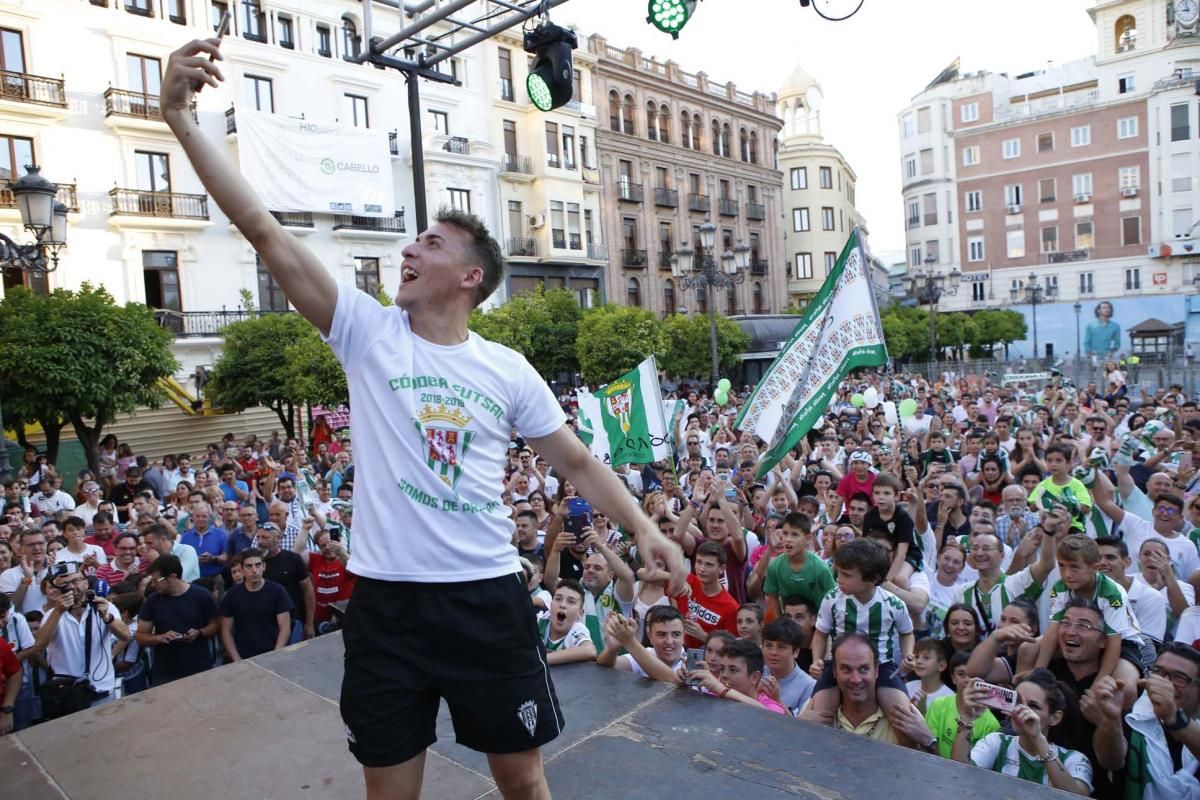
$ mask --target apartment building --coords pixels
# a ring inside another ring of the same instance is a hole
[[[507,296],[530,290],[539,285],[573,290],[583,308],[604,302],[606,295],[605,274],[609,259],[601,216],[601,185],[597,163],[597,109],[593,95],[592,75],[597,58],[581,46],[574,54],[574,97],[564,107],[545,113],[530,104],[525,88],[530,58],[524,51],[520,30],[512,30],[486,43],[483,53],[491,96],[490,137],[500,146],[499,177],[500,216],[497,237],[504,248],[508,267]]]
[[[777,164],[783,175],[782,204],[786,214],[782,231],[785,252],[789,260],[787,267],[787,301],[790,306],[800,308],[817,292],[832,269],[853,228],[866,225],[855,208],[856,174],[839,150],[823,138],[821,126],[823,95],[820,83],[798,66],[780,89],[777,102],[778,115],[783,121]]]
[[[957,62],[925,88],[899,116],[904,213],[909,269],[961,270],[964,280],[957,295],[943,297],[942,308],[963,309],[1016,304],[1032,320],[1025,290],[1032,274],[1049,308],[1041,312],[1043,356],[1078,350],[1080,329],[1098,300],[1138,299],[1140,304],[1117,316],[1179,325],[1173,348],[1200,337],[1184,300],[1200,283],[1200,258],[1194,258],[1200,140],[1196,79],[1200,77],[1200,21],[1187,0],[1098,0],[1088,11],[1097,34],[1095,56],[1018,75],[984,72],[960,73]],[[1142,345],[1127,338],[1121,348],[1132,353]]]
[[[700,253],[697,228],[706,221],[717,225],[717,256],[743,242],[750,247],[750,265],[744,282],[721,291],[715,300],[716,310],[727,314],[780,312],[788,306],[787,264],[783,255],[781,188],[783,179],[776,165],[776,140],[783,123],[775,116],[775,96],[741,91],[732,83],[721,84],[702,73],[686,73],[678,64],[645,56],[636,48],[622,49],[611,45],[599,34],[587,39],[587,50],[596,58],[591,92],[602,115],[596,140],[604,227],[608,234],[607,290],[610,301],[646,308],[664,316],[681,311],[707,313],[707,298],[702,291],[684,291],[671,274],[671,256],[686,245]]]
[[[337,278],[371,292],[396,290],[403,247],[415,236],[409,132],[404,80],[400,73],[349,62],[363,48],[362,4],[353,0],[312,0],[303,4],[212,0],[0,0],[0,21],[5,89],[0,95],[0,178],[18,177],[34,162],[49,180],[63,184],[59,197],[70,207],[68,242],[57,271],[36,280],[12,268],[4,271],[4,288],[23,283],[41,291],[78,287],[84,280],[105,285],[118,302],[143,302],[157,310],[163,324],[174,329],[182,379],[214,361],[221,348],[220,327],[242,315],[240,292],[248,289],[260,310],[287,311],[286,300],[251,248],[208,197],[158,110],[158,92],[168,53],[190,39],[210,36],[224,12],[232,13],[232,25],[223,44],[225,83],[201,92],[194,112],[202,129],[234,160],[239,159],[238,114],[252,109],[316,123],[376,131],[389,153],[396,216],[388,218],[280,210],[276,217],[308,245]],[[423,148],[429,207],[453,206],[480,214],[494,232],[502,229],[497,183],[502,149],[494,143],[491,121],[494,82],[476,48],[442,65],[462,86],[422,82]],[[19,241],[27,241],[10,195],[0,193],[0,230]],[[386,36],[398,28],[399,16],[375,14],[376,34]]]

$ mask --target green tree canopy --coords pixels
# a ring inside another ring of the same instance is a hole
[[[573,293],[566,289],[545,290],[540,284],[534,291],[519,294],[509,299],[504,305],[486,312],[477,309],[470,314],[469,327],[483,337],[504,345],[523,354],[540,374],[547,379],[556,379],[563,374],[572,374],[578,371],[579,365],[576,349],[579,322],[583,314]]]
[[[268,313],[230,324],[223,329],[224,347],[212,370],[205,389],[214,406],[236,413],[261,404],[276,412],[289,437],[295,436],[295,408],[306,403],[335,406],[349,401],[344,372],[329,347],[321,340],[315,327],[298,313]]]
[[[98,470],[97,448],[105,426],[111,424],[119,412],[132,413],[138,406],[159,406],[165,397],[156,381],[173,375],[179,364],[170,351],[171,333],[156,322],[153,312],[144,304],[117,305],[106,289],[85,282],[78,291],[58,289],[48,295],[37,295],[19,287],[9,290],[0,307],[0,398],[11,424],[40,423],[46,433],[49,459],[55,461],[60,429],[69,421],[84,450],[90,469]]]
[[[929,348],[928,312],[924,309],[891,305],[881,316],[884,333],[889,356],[898,359],[927,356]]]
[[[1006,349],[1013,342],[1023,340],[1027,334],[1026,319],[1020,312],[1009,309],[985,309],[974,314],[975,334],[972,343],[979,351],[989,354],[996,345],[1004,345]]]
[[[659,358],[659,367],[669,375],[677,377],[708,377],[711,372],[711,352],[709,318],[705,315],[686,316],[677,314],[669,317],[662,323],[663,346]],[[717,315],[718,364],[722,373],[736,366],[740,356],[750,344],[750,336],[734,321],[722,315]]]
[[[650,355],[661,351],[662,336],[660,323],[651,312],[637,308],[608,305],[586,311],[579,324],[577,347],[577,354],[583,379],[589,383],[605,383],[630,370]]]

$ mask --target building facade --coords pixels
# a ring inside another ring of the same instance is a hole
[[[238,159],[238,109],[253,109],[321,123],[374,130],[390,149],[396,215],[392,219],[281,210],[276,217],[311,248],[337,279],[371,292],[393,293],[398,285],[402,248],[415,237],[408,116],[402,74],[346,61],[362,49],[362,5],[352,0],[312,0],[298,10],[295,4],[201,0],[125,0],[108,4],[83,0],[0,0],[0,33],[8,90],[0,94],[0,180],[18,177],[34,162],[49,180],[64,185],[59,196],[70,208],[67,246],[56,271],[40,279],[5,269],[4,288],[25,283],[38,291],[77,287],[85,281],[104,285],[118,301],[147,303],[177,335],[174,349],[181,362],[180,380],[188,380],[197,366],[212,365],[221,348],[220,327],[243,315],[241,292],[248,291],[259,310],[286,311],[287,301],[252,249],[209,198],[158,110],[158,91],[169,53],[190,39],[209,37],[225,11],[232,12],[232,24],[222,46],[225,83],[199,93],[195,114],[202,129],[232,159]],[[461,85],[422,82],[423,147],[429,207],[454,206],[479,214],[494,232],[501,230],[498,182],[502,149],[492,142],[490,77],[476,48],[442,65]],[[0,194],[0,230],[19,241],[27,241],[10,194]],[[394,32],[398,19],[376,14],[377,35]]]
[[[967,310],[987,306],[1013,306],[1042,327],[1037,356],[1054,357],[1081,351],[1081,328],[1091,320],[1099,302],[1138,302],[1116,312],[1126,331],[1120,352],[1134,351],[1127,329],[1147,317],[1187,323],[1189,341],[1200,338],[1190,307],[1200,273],[1200,258],[1193,258],[1200,142],[1196,79],[1200,77],[1200,26],[1193,3],[1163,0],[1099,0],[1089,11],[1098,38],[1095,57],[1011,77],[992,73],[959,74],[955,65],[940,76],[899,115],[908,269],[962,270],[963,282],[957,295],[942,298],[942,308]],[[1025,302],[1029,280],[1041,287],[1048,306],[1037,319]],[[1014,348],[1019,355],[1033,355],[1028,344]]]
[[[781,174],[776,167],[775,142],[781,127],[773,96],[739,91],[733,83],[719,84],[702,73],[685,73],[677,64],[646,57],[638,50],[616,48],[596,34],[587,39],[587,49],[595,58],[592,94],[601,115],[597,139],[604,229],[608,248],[607,290],[610,301],[645,308],[663,316],[678,312],[707,312],[704,292],[683,292],[670,272],[673,253],[688,246],[699,254],[698,228],[707,221],[717,226],[716,256],[744,242],[752,251],[745,283],[721,291],[714,308],[727,314],[779,312],[788,305],[786,264],[782,247]]]
[[[518,28],[489,41],[483,49],[491,101],[490,136],[500,146],[499,175],[500,218],[497,238],[504,247],[508,268],[507,295],[528,291],[538,285],[571,289],[584,308],[605,302],[605,273],[609,258],[602,227],[601,192],[596,149],[597,110],[592,94],[595,57],[582,47],[574,52],[574,97],[566,106],[544,113],[530,103],[525,88],[529,62]]]
[[[837,148],[823,140],[821,126],[822,93],[820,85],[801,68],[797,68],[780,90],[777,103],[778,116],[784,121],[777,162],[783,176],[783,204],[785,219],[782,232],[785,252],[788,258],[787,277],[788,305],[799,308],[815,295],[830,272],[854,227],[862,225],[865,236],[865,224],[855,208],[856,174]]]

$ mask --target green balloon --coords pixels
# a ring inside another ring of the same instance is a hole
[[[725,378],[721,378],[717,385],[718,389],[723,390],[727,392],[731,387],[731,383],[729,379]]]
[[[915,400],[911,398],[906,398],[900,402],[898,408],[899,414],[901,418],[909,418],[915,415],[917,408],[917,404]]]
[[[865,400],[864,396],[860,393],[854,393],[851,398],[851,404],[856,408],[862,408],[865,404]]]
[[[728,393],[720,388],[714,393],[714,399],[718,405],[725,405],[728,399]]]

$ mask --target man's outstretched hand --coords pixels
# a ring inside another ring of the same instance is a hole
[[[217,87],[225,78],[213,60],[224,60],[220,50],[220,38],[191,41],[172,53],[169,57],[166,72],[161,83],[159,103],[163,114],[174,111],[189,111],[195,93],[207,85]]]
[[[665,573],[669,573],[668,595],[674,597],[683,593],[687,580],[688,571],[685,565],[681,547],[655,529],[648,529],[638,533],[637,542],[640,559],[645,566],[647,580],[668,582]],[[659,569],[655,563],[656,559],[665,564],[665,570]]]

